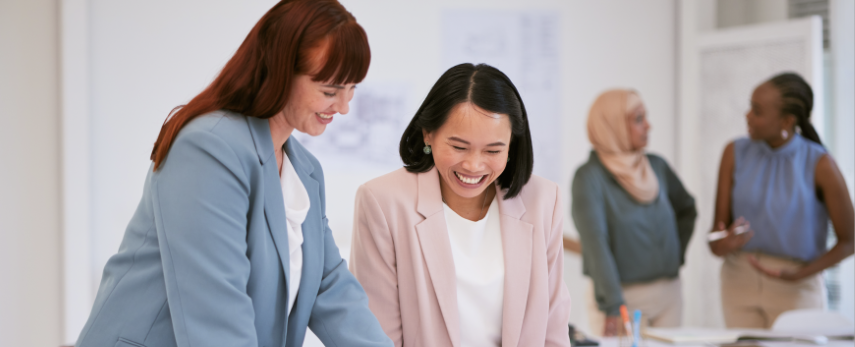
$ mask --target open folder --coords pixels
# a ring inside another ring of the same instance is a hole
[[[819,332],[784,332],[754,329],[727,330],[721,329],[693,328],[649,328],[641,333],[646,337],[676,344],[695,343],[708,343],[717,344],[751,340],[768,341],[797,341],[818,344],[824,344],[831,340],[853,340],[855,333],[852,329],[841,330],[837,329]]]

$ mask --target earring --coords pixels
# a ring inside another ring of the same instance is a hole
[[[510,157],[508,157],[507,160],[508,163],[510,161]]]
[[[423,149],[423,152],[426,154],[431,154],[432,152],[431,146],[426,144],[425,145]]]
[[[788,134],[787,130],[782,130],[782,133],[781,134],[783,139],[786,140],[789,136],[789,132]]]

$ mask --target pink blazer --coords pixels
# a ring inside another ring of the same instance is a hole
[[[460,346],[460,329],[456,289],[456,278],[449,237],[443,211],[438,174],[435,168],[426,173],[414,174],[402,168],[363,184],[357,191],[350,269],[368,293],[370,308],[396,346]],[[498,201],[505,265],[504,292],[502,327],[502,346],[570,346],[568,327],[570,308],[569,293],[563,281],[563,213],[558,186],[542,177],[533,176],[517,197],[504,201],[504,192],[499,192]]]

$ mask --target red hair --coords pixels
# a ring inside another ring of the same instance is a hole
[[[352,15],[336,0],[282,0],[266,13],[254,27],[214,81],[186,105],[177,107],[170,113],[163,125],[151,153],[155,171],[164,161],[173,141],[184,126],[197,116],[217,110],[229,110],[246,116],[267,119],[281,112],[287,104],[292,82],[297,74],[313,74],[312,80],[339,84],[358,83],[364,79],[370,63],[370,50],[365,32]]]

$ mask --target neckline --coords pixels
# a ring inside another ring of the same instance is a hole
[[[780,146],[776,148],[772,148],[766,141],[762,140],[752,140],[758,143],[763,148],[766,153],[773,155],[781,155],[790,153],[796,150],[796,149],[799,146],[796,144],[802,142],[802,136],[798,133],[794,133],[792,139]]]
[[[283,152],[282,174],[280,178],[280,182],[283,189],[283,201],[286,212],[286,219],[300,220],[305,218],[311,206],[307,191],[289,158],[288,154]],[[289,193],[285,193],[285,189],[289,189]]]
[[[495,195],[490,204],[487,208],[487,212],[482,219],[477,221],[473,221],[461,216],[457,212],[452,209],[444,202],[442,202],[444,210],[451,212],[455,217],[461,221],[464,221],[474,226],[480,225],[486,223],[490,216],[492,210],[497,203]]]

